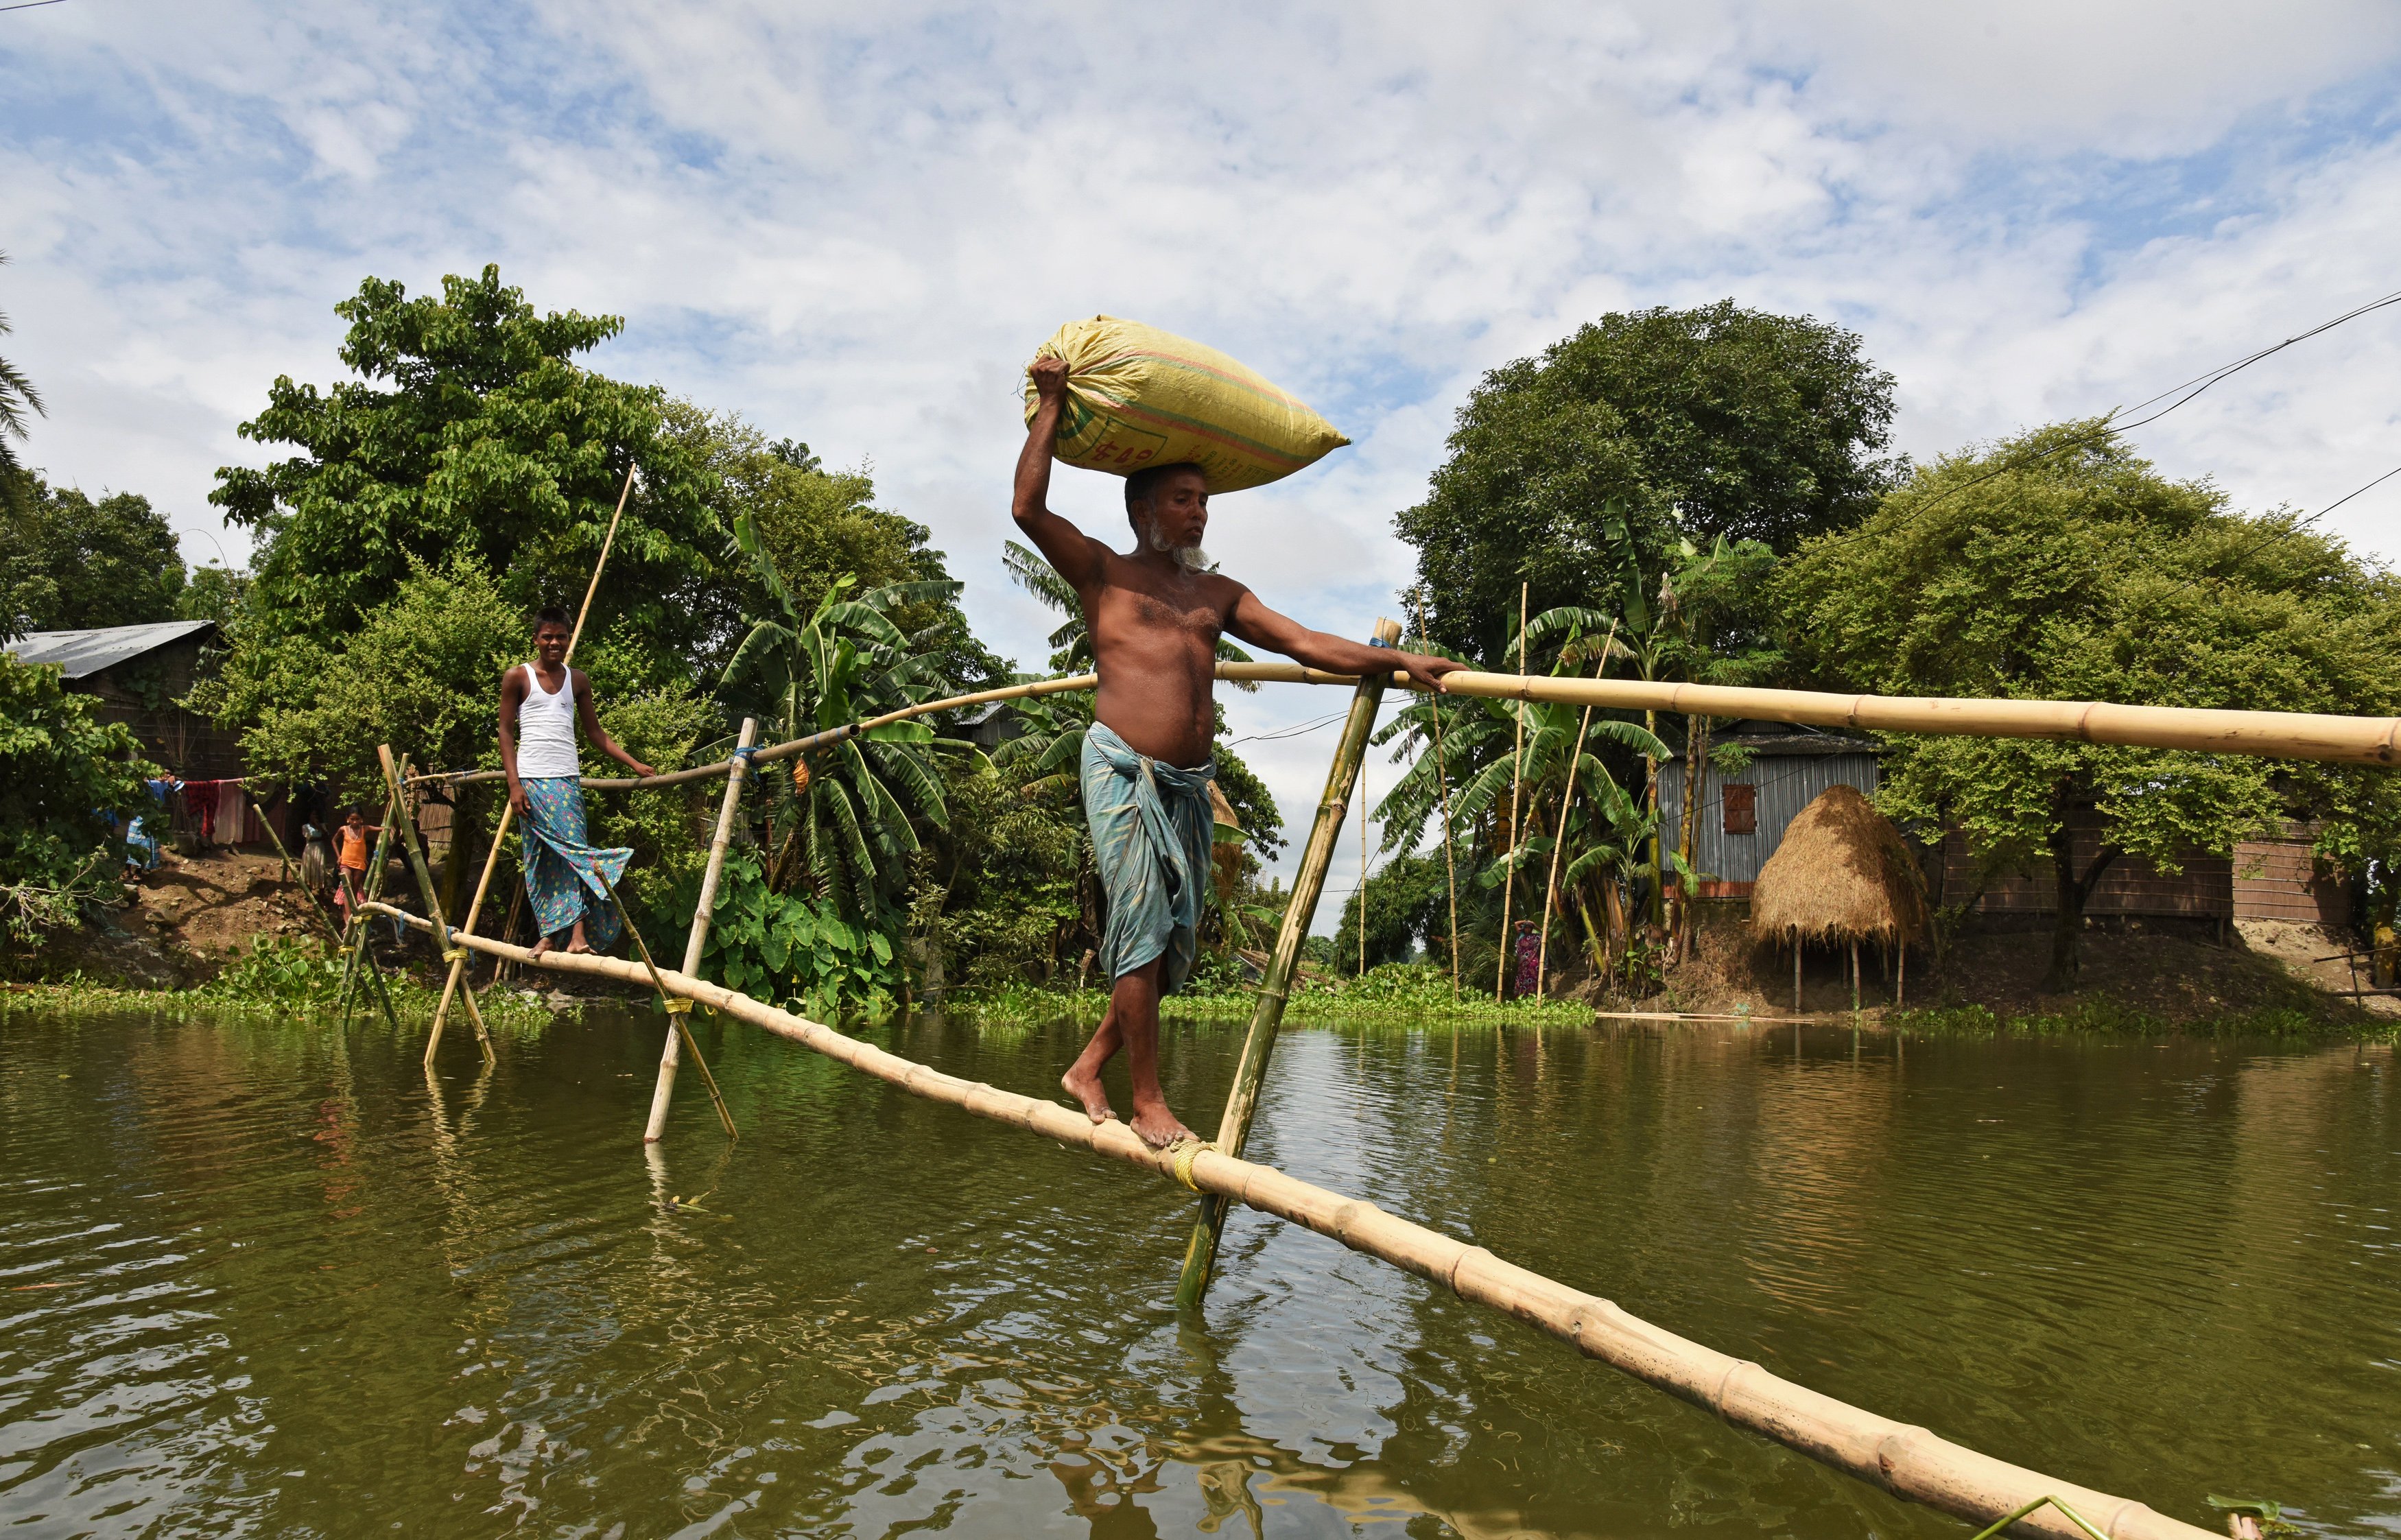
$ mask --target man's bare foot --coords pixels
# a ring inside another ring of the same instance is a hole
[[[594,951],[580,923],[575,928],[566,950],[569,955],[591,955]]]
[[[1155,1149],[1164,1149],[1183,1140],[1197,1140],[1197,1136],[1162,1103],[1151,1108],[1137,1108],[1131,1126],[1148,1147]]]
[[[539,958],[553,950],[553,943],[548,936],[543,936],[537,941],[533,946],[528,949],[528,957]]]
[[[1091,1121],[1096,1124],[1117,1120],[1118,1116],[1109,1101],[1104,1085],[1098,1076],[1082,1072],[1079,1066],[1071,1067],[1062,1078],[1062,1086],[1079,1101]]]

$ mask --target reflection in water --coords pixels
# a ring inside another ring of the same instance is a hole
[[[638,1143],[656,1054],[654,1017],[577,1024],[429,1078],[413,1045],[367,1030],[7,1016],[0,1036],[0,1518],[23,1535],[358,1532],[747,1534],[1337,1535],[1589,1536],[1704,1525],[1727,1534],[1955,1536],[1958,1527],[1752,1438],[1388,1268],[1252,1213],[1236,1217],[1206,1318],[1180,1321],[1169,1306],[1190,1206],[1179,1190],[910,1099],[778,1042],[711,1023],[708,1052],[746,1134],[729,1146],[696,1096],[661,1147]],[[1465,1237],[1821,1390],[2202,1522],[2209,1490],[2275,1495],[2318,1533],[2380,1534],[2400,1524],[2394,1070],[2389,1050],[2209,1043],[1915,1043],[1781,1028],[1753,1032],[1297,1032],[1280,1048],[1255,1147],[1260,1158]],[[895,1049],[974,1079],[1039,1093],[1074,1048],[1074,1028],[1001,1034],[925,1018],[890,1033]],[[1181,1033],[1168,1058],[1178,1106],[1221,1100],[1237,1035],[1205,1027]]]

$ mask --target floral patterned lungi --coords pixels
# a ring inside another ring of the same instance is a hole
[[[541,932],[561,945],[579,919],[583,922],[587,941],[597,950],[608,950],[619,937],[622,928],[609,891],[618,884],[634,852],[624,848],[595,848],[588,846],[584,803],[579,780],[571,777],[522,779],[528,805],[524,823],[524,872],[528,895]]]

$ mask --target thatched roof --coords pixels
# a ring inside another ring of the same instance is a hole
[[[1888,944],[1922,939],[1928,933],[1930,918],[1919,870],[1895,827],[1854,786],[1836,784],[1810,803],[1789,825],[1777,848],[1760,872],[1751,897],[1752,926],[1756,936],[1777,940],[1876,941]]]

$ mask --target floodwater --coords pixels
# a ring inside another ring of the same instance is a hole
[[[1192,1200],[1166,1183],[902,1094],[773,1038],[715,1023],[698,1027],[744,1132],[730,1151],[691,1077],[657,1165],[638,1147],[660,1018],[604,1016],[503,1045],[488,1074],[457,1038],[430,1085],[413,1042],[285,1023],[51,1017],[0,1012],[0,1518],[7,1535],[1966,1535],[1966,1527],[1827,1470],[1321,1237],[1245,1212],[1202,1319],[1179,1320],[1171,1299]],[[2205,1494],[2274,1497],[2312,1533],[2387,1536],[2401,1524],[2401,1099],[2389,1050],[2230,1041],[1858,1041],[1843,1028],[1657,1031],[1295,1030],[1277,1051],[1255,1154],[1621,1302],[1638,1314],[1873,1409],[2216,1529]],[[1073,1025],[1006,1033],[923,1018],[878,1034],[899,1052],[1039,1094],[1073,1052]],[[1196,1122],[1221,1098],[1239,1039],[1228,1027],[1173,1031],[1171,1093]]]

